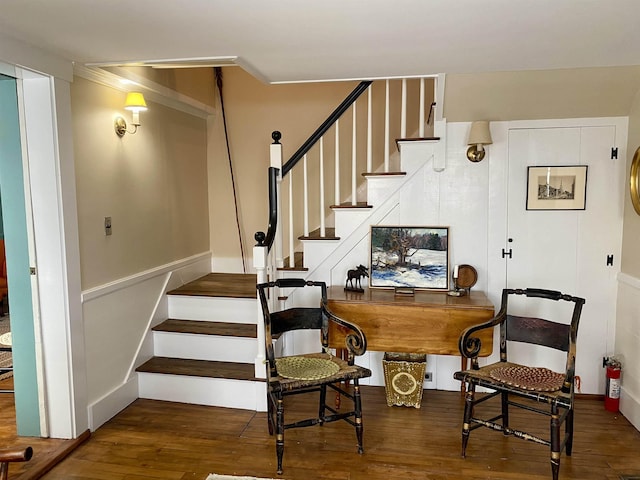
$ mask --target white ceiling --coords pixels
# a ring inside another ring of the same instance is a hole
[[[503,71],[633,65],[640,65],[640,0],[246,0],[0,0],[0,32],[40,47],[79,63],[92,63],[236,56],[247,70],[267,82],[373,78],[448,73]]]

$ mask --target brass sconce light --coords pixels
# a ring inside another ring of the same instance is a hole
[[[119,116],[115,119],[114,126],[116,134],[120,137],[123,137],[125,133],[135,134],[140,125],[139,116],[139,112],[148,110],[143,94],[138,92],[131,92],[127,94],[124,109],[132,111],[132,124],[134,127],[133,131],[127,131],[127,123],[123,117]]]
[[[488,121],[476,121],[472,123],[467,143],[469,146],[466,153],[468,159],[472,162],[479,162],[485,158],[485,152],[484,145],[492,144],[492,140]]]

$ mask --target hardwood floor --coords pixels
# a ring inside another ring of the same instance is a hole
[[[387,407],[384,387],[363,387],[363,408],[365,431],[365,454],[357,455],[354,429],[344,422],[287,431],[285,438],[284,471],[282,479],[369,479],[441,479],[546,480],[550,478],[549,451],[546,447],[483,429],[472,432],[466,459],[460,458],[461,396],[458,392],[425,391],[421,410],[410,407]],[[42,478],[46,480],[148,480],[153,479],[204,480],[209,473],[275,477],[275,441],[268,434],[265,413],[139,399],[95,432],[88,441],[80,446]],[[560,479],[601,480],[619,480],[621,474],[640,475],[640,434],[623,416],[605,411],[602,401],[580,398],[577,403],[573,457],[561,456]],[[315,401],[309,396],[289,398],[286,407],[287,421],[296,420],[295,412],[315,410]],[[524,412],[511,415],[515,426],[524,422],[543,433],[548,430],[547,424],[533,421],[531,413]],[[12,444],[32,444],[36,453],[55,440],[24,439],[15,437],[2,441]],[[12,464],[10,479],[21,471]]]
[[[27,462],[10,462],[9,467],[9,480],[34,480],[41,477],[43,473],[49,470],[53,464],[59,462],[72,449],[76,447],[79,442],[74,440],[50,439],[18,436],[16,430],[16,423],[14,397],[13,393],[1,393],[0,398],[0,449],[21,449],[31,446],[34,452],[32,459]],[[13,390],[13,378],[0,381],[0,390]]]

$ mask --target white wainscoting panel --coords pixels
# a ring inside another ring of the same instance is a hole
[[[197,278],[203,271],[207,271],[211,261],[208,253],[162,266],[83,292],[83,310],[86,356],[88,405],[90,429],[97,428],[138,397],[135,367],[152,356],[149,328],[167,317],[167,302],[165,293],[169,287]],[[170,280],[175,274],[179,279]]]

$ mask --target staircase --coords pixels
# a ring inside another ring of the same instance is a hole
[[[256,304],[256,275],[218,274],[212,273],[167,293],[170,318],[153,328],[154,357],[137,368],[138,375],[139,397],[177,402],[265,411],[266,406],[266,392],[264,380],[255,377],[254,364],[257,349]]]
[[[355,146],[356,99],[367,90],[371,106],[371,82],[361,88],[349,97],[312,136],[286,165],[282,164],[280,134],[273,136],[270,176],[270,224],[265,243],[254,248],[254,265],[258,275],[212,273],[168,293],[168,319],[153,329],[154,357],[136,369],[138,375],[139,397],[152,399],[262,411],[266,411],[266,386],[261,376],[263,354],[260,309],[256,297],[256,282],[268,278],[299,277],[325,281],[329,285],[343,285],[348,270],[360,264],[369,265],[369,234],[371,225],[421,224],[420,215],[412,215],[413,220],[408,223],[402,212],[411,206],[411,192],[422,188],[428,175],[440,171],[444,154],[444,143],[435,137],[424,138],[425,114],[420,114],[420,137],[397,141],[398,148],[391,159],[389,141],[385,142],[384,162],[377,169],[367,158],[363,185],[356,186],[356,146],[351,161],[346,166],[353,180],[347,201],[338,201],[340,188],[336,187],[335,204],[325,210],[323,188],[320,193],[320,211],[327,211],[335,226],[326,227],[323,213],[318,231],[308,232],[308,211],[304,212],[304,227],[301,234],[294,235],[293,216],[292,173],[297,158],[304,167],[304,174],[295,174],[307,182],[307,156],[310,149],[320,143],[320,166],[324,163],[322,139],[330,127],[335,129],[336,152],[334,162],[338,171],[338,118],[351,106],[353,113],[353,136],[349,141]],[[379,352],[370,352],[357,361],[372,370],[375,374],[362,384],[384,385]],[[289,206],[283,210],[279,205],[282,176],[288,172]],[[280,306],[306,306],[305,298],[297,298],[295,290],[286,292]],[[393,134],[389,126],[389,81],[386,81],[385,138]],[[420,103],[424,105],[423,84],[420,80]],[[306,211],[308,185],[304,185],[304,203]],[[442,132],[442,123],[437,120],[434,130]],[[320,185],[324,186],[324,171],[320,168]],[[403,106],[406,102],[404,80],[402,86]],[[283,260],[282,251],[290,252],[290,259]],[[390,164],[399,165],[399,171],[390,171]],[[399,131],[406,137],[405,121]],[[285,354],[298,353],[287,351],[286,345],[280,345]],[[277,247],[266,255],[272,242]],[[283,227],[289,225],[283,242]],[[367,142],[371,145],[371,135],[367,135]]]

